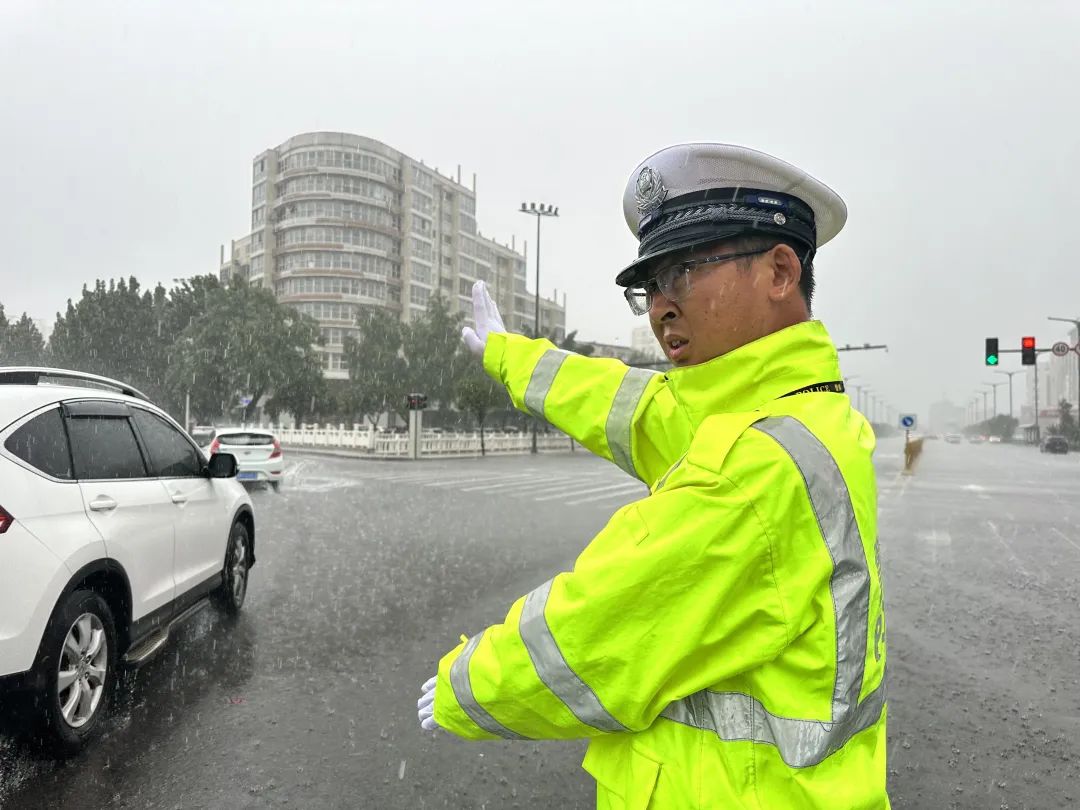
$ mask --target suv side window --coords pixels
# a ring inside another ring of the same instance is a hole
[[[72,480],[71,458],[67,437],[58,408],[53,408],[28,421],[11,434],[4,445],[9,452],[42,472],[55,478],[67,480]]]
[[[165,420],[146,410],[133,408],[135,423],[142,439],[149,452],[151,465],[156,476],[163,477],[202,477],[203,461],[200,454],[184,435]]]
[[[147,478],[147,470],[127,416],[69,415],[67,421],[76,478],[82,480]]]

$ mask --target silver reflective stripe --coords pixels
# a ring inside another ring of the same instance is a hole
[[[853,735],[875,724],[885,703],[885,680],[859,705],[858,698],[863,682],[868,629],[870,577],[861,537],[848,490],[838,466],[826,448],[806,427],[790,416],[763,420],[753,427],[772,437],[788,452],[805,480],[809,498],[834,567],[830,581],[836,626],[836,667],[830,723],[773,716],[758,700],[746,694],[703,691],[669,705],[661,715],[674,721],[715,732],[722,740],[747,740],[774,745],[789,767],[807,767],[820,762],[845,744]]]
[[[873,726],[880,718],[886,699],[885,679],[882,683],[849,713],[831,723],[782,717],[772,714],[756,699],[742,693],[717,693],[706,690],[671,704],[662,712],[662,717],[693,727],[714,732],[725,741],[751,741],[775,746],[788,766],[798,768],[816,765],[838,750],[855,735]]]
[[[534,369],[525,392],[524,401],[529,411],[539,418],[544,418],[544,402],[558,371],[568,354],[564,351],[550,349],[543,354]]]
[[[461,653],[453,662],[450,669],[450,682],[459,705],[476,725],[490,733],[508,739],[528,739],[505,727],[492,717],[478,702],[473,694],[469,672],[469,662],[483,635],[481,632],[469,639]]]
[[[627,371],[613,400],[606,424],[606,438],[614,463],[630,475],[640,478],[633,464],[631,442],[633,416],[648,384],[653,377],[657,376],[657,372],[631,367]]]
[[[519,632],[538,676],[551,692],[563,702],[579,721],[602,731],[611,732],[622,732],[628,730],[607,711],[591,688],[570,668],[548,626],[544,612],[552,584],[550,580],[526,596],[519,622]]]

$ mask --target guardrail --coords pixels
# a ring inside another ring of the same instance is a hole
[[[310,425],[295,428],[268,426],[286,447],[345,450],[383,458],[408,457],[408,434],[378,431],[368,426],[356,425],[352,428]],[[481,454],[480,431],[462,432],[448,432],[424,430],[421,435],[421,456],[468,456]],[[484,432],[484,452],[491,454],[519,454],[531,452],[532,444],[531,433]],[[574,450],[574,444],[568,435],[556,432],[538,434],[537,449],[545,453]]]

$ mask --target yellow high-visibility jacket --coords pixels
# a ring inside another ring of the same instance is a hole
[[[821,323],[811,321],[782,330],[704,364],[657,373],[559,351],[548,341],[491,333],[484,356],[485,369],[507,386],[515,405],[542,417],[651,486],[650,495],[619,510],[579,556],[572,571],[559,574],[514,603],[504,621],[482,631],[447,654],[439,664],[434,718],[444,729],[468,739],[591,738],[583,766],[596,779],[599,808],[750,808],[855,810],[889,808],[886,786],[885,626],[876,545],[876,488],[871,456],[875,441],[871,428],[842,392],[802,389],[841,380],[835,349]]]

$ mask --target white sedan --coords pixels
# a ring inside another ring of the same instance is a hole
[[[276,492],[284,478],[284,463],[281,444],[271,431],[257,428],[218,428],[209,449],[210,457],[219,452],[232,454],[236,459],[238,467],[237,480],[244,483],[268,483]]]

